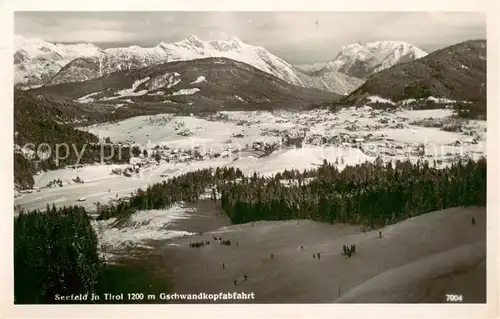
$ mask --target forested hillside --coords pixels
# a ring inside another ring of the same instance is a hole
[[[93,134],[74,128],[72,124],[76,121],[93,122],[106,119],[99,117],[103,114],[93,112],[76,107],[73,103],[63,102],[20,90],[16,90],[14,96],[14,142],[15,146],[14,159],[14,180],[17,187],[21,189],[31,188],[34,182],[32,177],[36,172],[41,170],[62,168],[68,165],[95,163],[100,163],[102,158],[107,158],[112,154],[119,154],[118,148],[122,147],[121,156],[115,156],[106,161],[116,163],[129,163],[130,154],[138,154],[140,150],[136,147],[132,151],[128,145],[121,146],[110,144],[99,144],[99,139]],[[57,148],[60,152],[60,156],[65,159],[57,160],[55,154]],[[78,154],[82,155],[79,161]],[[69,155],[65,157],[69,149]]]

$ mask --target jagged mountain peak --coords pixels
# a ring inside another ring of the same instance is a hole
[[[203,41],[195,35],[192,35],[178,42],[178,44],[182,44],[184,45],[188,44],[189,45],[193,45],[199,47],[203,47],[204,45],[204,41]]]
[[[191,41],[196,42],[201,42],[201,39],[199,38],[195,35],[191,35],[185,39]]]
[[[339,71],[358,78],[366,78],[375,73],[400,63],[412,61],[423,57],[428,54],[419,48],[405,41],[385,40],[380,41],[366,42],[355,41],[342,47],[335,59],[327,64],[325,67],[332,71]]]
[[[433,52],[417,60],[406,63],[399,64],[379,72],[370,77],[364,84],[346,98],[346,102],[351,103],[363,102],[366,97],[374,96],[395,102],[406,100],[414,100],[430,98],[444,98],[450,101],[472,101],[485,103],[486,99],[486,40],[468,40]]]

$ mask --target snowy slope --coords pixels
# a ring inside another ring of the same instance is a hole
[[[377,41],[375,42],[363,43],[357,42],[344,46],[335,59],[327,64],[325,68],[332,71],[339,71],[351,76],[364,79],[368,77],[372,74],[388,68],[399,63],[409,62],[423,57],[428,54],[414,45],[401,41]]]
[[[327,69],[322,69],[324,70],[314,72],[314,73],[308,75],[304,73],[300,72],[297,73],[302,82],[304,86],[311,87],[323,90],[334,92],[341,95],[347,95],[351,93],[363,84],[364,80],[354,77],[347,75],[344,73],[336,71],[332,71]]]

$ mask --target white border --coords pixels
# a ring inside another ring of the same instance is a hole
[[[0,0],[0,98],[1,104],[0,128],[4,131],[0,136],[3,151],[0,155],[0,173],[2,180],[0,184],[0,204],[4,207],[0,212],[1,238],[0,317],[5,318],[67,318],[71,317],[142,318],[164,317],[177,318],[209,317],[224,318],[296,318],[300,317],[317,318],[345,317],[350,318],[378,317],[383,318],[498,318],[498,267],[498,183],[499,179],[497,162],[499,141],[494,138],[498,136],[498,95],[499,45],[497,36],[499,7],[498,1],[434,0],[405,1],[401,0],[340,0],[335,1],[261,0],[244,1],[232,0],[178,0],[174,1],[148,0],[135,1],[131,0],[87,0],[83,1],[55,0],[10,1]],[[38,11],[243,11],[481,11],[487,13],[488,29],[488,136],[487,141],[489,163],[488,174],[487,256],[488,303],[484,305],[447,304],[443,305],[401,305],[395,304],[377,305],[371,304],[337,305],[235,305],[136,305],[58,306],[54,305],[32,306],[13,306],[13,226],[11,213],[13,208],[13,158],[12,154],[13,128],[13,63],[13,11]]]

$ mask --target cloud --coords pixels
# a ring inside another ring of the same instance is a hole
[[[178,41],[190,35],[196,35],[203,39],[219,39],[224,40],[234,35],[251,44],[265,47],[272,52],[280,53],[280,57],[293,63],[305,63],[331,60],[342,46],[353,41],[400,40],[410,42],[428,51],[468,39],[486,37],[486,19],[483,13],[464,12],[336,12],[152,12],[15,12],[15,29],[17,33],[30,37],[34,37],[56,42],[81,42],[104,43],[108,46],[129,44],[154,45],[161,41],[168,42]]]

